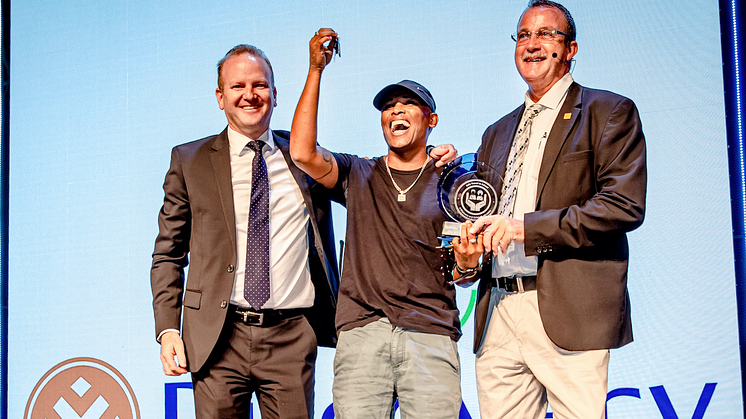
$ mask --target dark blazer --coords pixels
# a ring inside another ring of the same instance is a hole
[[[214,348],[224,324],[232,290],[237,257],[234,207],[227,130],[220,134],[174,147],[172,151],[171,164],[164,182],[164,203],[159,215],[159,233],[156,239],[151,270],[151,280],[156,336],[166,329],[181,329],[190,372],[199,371]],[[319,345],[333,347],[337,343],[334,321],[339,280],[332,225],[329,191],[316,183],[293,164],[288,151],[289,135],[288,131],[273,131],[274,138],[302,192],[310,217],[309,240],[309,260],[316,298],[308,318],[316,333]],[[191,261],[185,288],[184,269],[189,261],[190,257]]]
[[[643,223],[647,180],[645,141],[637,109],[631,100],[611,92],[585,88],[573,82],[547,140],[540,169],[535,212],[525,214],[525,256],[538,256],[537,290],[540,315],[547,334],[556,345],[567,350],[587,350],[620,347],[632,341],[630,306],[627,289],[628,247],[626,234]],[[523,110],[523,105],[488,127],[483,136],[478,158],[490,166],[482,175],[500,191],[509,151]],[[490,269],[484,269],[485,276],[479,285],[477,310],[475,318],[475,352],[479,347],[486,324],[490,293],[489,281]]]

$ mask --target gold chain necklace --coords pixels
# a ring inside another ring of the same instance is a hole
[[[410,186],[403,190],[399,186],[395,181],[390,170],[388,163],[388,156],[385,156],[385,163],[387,172],[394,186],[399,193],[397,199],[398,202],[402,202],[406,201],[406,193],[415,185],[422,175],[430,159],[430,157],[427,158],[420,171],[419,174],[415,180]]]

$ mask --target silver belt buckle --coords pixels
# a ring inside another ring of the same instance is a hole
[[[264,313],[257,313],[251,312],[247,310],[248,311],[243,311],[241,314],[243,318],[243,321],[245,324],[255,324],[261,326],[263,323],[264,317]],[[252,319],[252,323],[249,323],[249,322],[250,317]],[[257,321],[253,321],[255,319]]]

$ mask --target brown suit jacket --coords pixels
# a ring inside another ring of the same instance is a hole
[[[189,372],[198,372],[215,346],[224,324],[232,290],[237,256],[235,220],[227,130],[219,134],[174,147],[172,151],[171,164],[164,181],[164,203],[159,215],[159,233],[156,239],[151,270],[151,282],[156,331],[156,336],[166,329],[182,330]],[[273,131],[274,138],[302,192],[310,216],[309,241],[309,260],[316,298],[308,318],[316,333],[319,345],[333,347],[337,343],[334,321],[339,280],[331,218],[330,191],[317,184],[292,163],[288,149],[289,132]],[[190,258],[188,281],[184,282],[184,272]]]
[[[626,233],[638,227],[643,222],[647,179],[645,141],[637,109],[631,100],[610,92],[585,88],[573,82],[548,138],[540,169],[535,212],[525,214],[525,251],[527,256],[538,256],[537,290],[540,315],[547,334],[556,345],[567,350],[587,350],[620,347],[632,341],[630,306],[627,289],[628,247]],[[521,106],[486,129],[478,155],[489,166],[481,175],[500,190],[509,151],[523,110]],[[479,348],[487,320],[490,294],[488,266],[479,285],[475,329],[474,352]]]

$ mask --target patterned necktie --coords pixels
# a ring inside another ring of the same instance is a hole
[[[261,152],[264,142],[258,140],[249,142],[247,146],[255,152],[252,164],[252,182],[247,234],[246,261],[244,284],[244,297],[253,309],[259,309],[266,303],[270,295],[269,272],[269,187],[267,167]]]
[[[501,193],[500,203],[498,213],[509,217],[513,216],[514,201],[521,176],[524,159],[529,142],[532,123],[535,117],[543,110],[543,106],[538,104],[532,104],[524,113],[522,127],[518,130],[510,151],[509,159],[506,168],[506,174]]]

